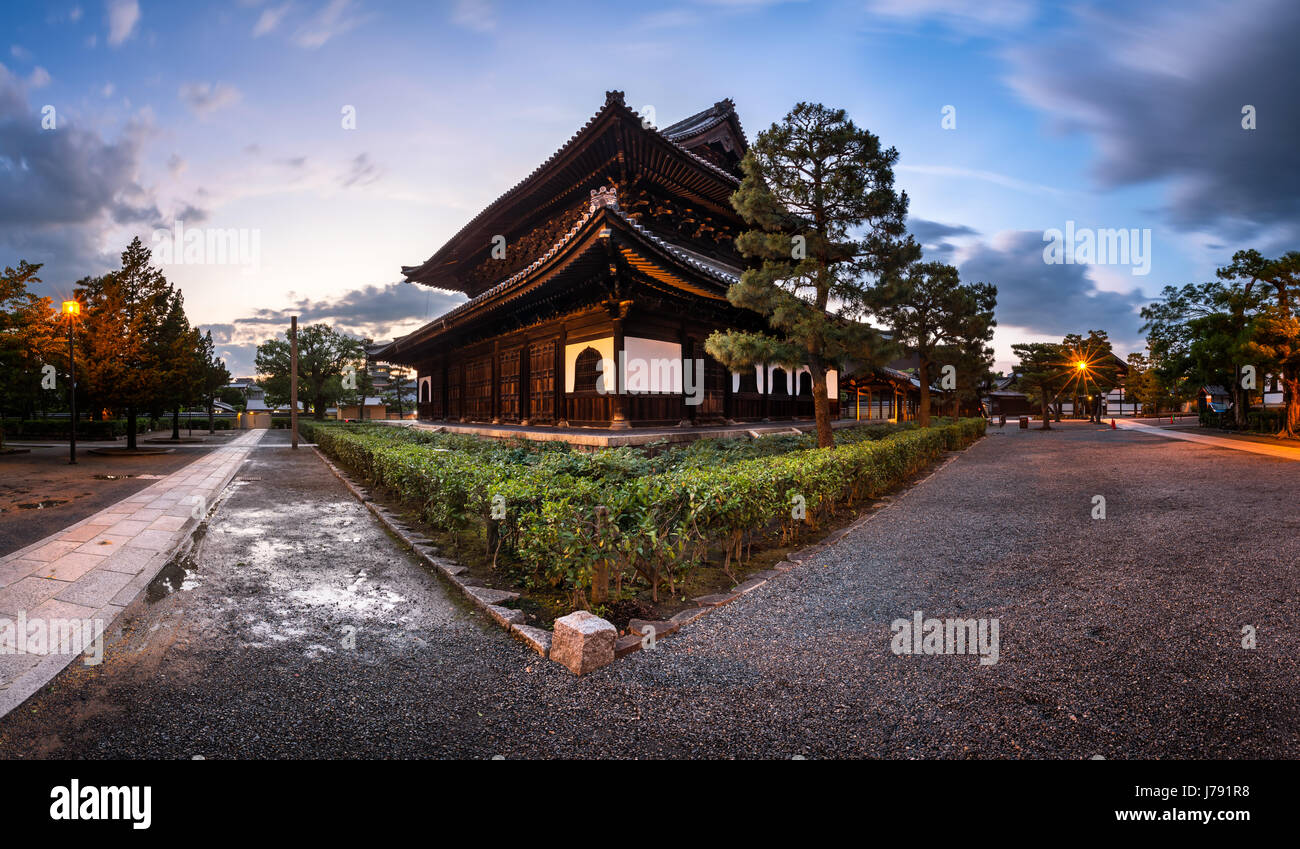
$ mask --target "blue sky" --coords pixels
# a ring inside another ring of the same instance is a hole
[[[456,2],[384,3],[367,0],[230,0],[213,3],[83,0],[4,7],[0,46],[0,263],[45,262],[45,291],[65,294],[79,277],[108,270],[129,238],[176,224],[257,232],[258,266],[174,265],[165,270],[183,289],[192,321],[212,328],[235,373],[250,373],[254,345],[280,330],[290,312],[382,339],[407,332],[460,299],[400,282],[399,266],[421,262],[475,213],[551,154],[601,106],[606,89],[622,89],[633,108],[652,106],[661,126],[731,96],[751,138],[802,99],[838,106],[901,152],[896,184],[910,194],[913,229],[933,256],[1000,287],[998,361],[1005,368],[1013,342],[1106,328],[1123,354],[1141,347],[1135,310],[1164,285],[1205,280],[1239,248],[1293,250],[1300,230],[1300,170],[1293,165],[1300,127],[1295,41],[1300,32],[1300,4],[1273,1],[1142,4],[866,0],[844,3],[679,0],[662,4]],[[1151,272],[1136,276],[1129,265],[1045,265],[1043,232],[1071,221],[1079,228],[1150,228]],[[1242,129],[1241,108],[1256,107],[1257,130]],[[956,129],[943,129],[941,109],[955,107]],[[355,108],[356,129],[341,126],[345,106]],[[55,109],[55,129],[41,128],[44,107]]]

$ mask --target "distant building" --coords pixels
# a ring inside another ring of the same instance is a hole
[[[387,407],[379,396],[367,396],[364,400],[364,410],[359,404],[341,404],[335,411],[335,419],[343,421],[378,420],[388,419]]]

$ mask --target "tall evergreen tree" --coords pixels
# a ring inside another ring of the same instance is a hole
[[[1300,317],[1295,306],[1300,297],[1300,252],[1292,251],[1277,259],[1264,258],[1257,250],[1237,251],[1231,264],[1216,271],[1220,279],[1243,282],[1246,293],[1251,293],[1256,284],[1266,288],[1274,298],[1273,302],[1260,311],[1254,322],[1251,338],[1243,345],[1243,355],[1257,362],[1257,368],[1271,367],[1277,370],[1283,390],[1284,411],[1278,436],[1293,438],[1300,436]]]
[[[1042,417],[1042,430],[1050,430],[1050,406],[1064,387],[1067,379],[1066,353],[1062,345],[1055,343],[1025,343],[1012,345],[1013,352],[1019,359],[1017,385],[1034,401],[1039,404]]]
[[[811,372],[819,447],[833,447],[826,373],[851,359],[866,363],[880,360],[886,345],[878,332],[863,322],[870,285],[920,257],[920,248],[906,232],[907,195],[893,190],[896,149],[883,149],[876,135],[858,128],[842,110],[801,102],[779,123],[760,133],[742,161],[744,178],[731,204],[751,228],[736,239],[736,247],[746,257],[756,261],[727,292],[732,305],[756,311],[767,319],[772,334],[732,330],[712,334],[705,344],[709,354],[734,371],[765,361],[792,368],[806,364]]]
[[[903,273],[887,277],[870,295],[873,312],[893,330],[895,340],[917,354],[920,390],[919,426],[929,427],[931,419],[931,385],[935,378],[934,357],[939,350],[946,349],[952,359],[958,359],[958,354],[971,353],[975,361],[944,363],[955,368],[954,380],[962,377],[967,385],[983,378],[985,369],[978,366],[978,356],[982,351],[984,342],[991,340],[995,324],[993,313],[996,302],[996,287],[983,283],[962,285],[956,268],[939,262],[918,262],[909,266]],[[962,375],[963,367],[980,372]]]
[[[231,376],[223,360],[216,355],[216,349],[209,329],[200,338],[197,356],[200,366],[200,378],[199,382],[200,396],[208,414],[208,429],[210,434],[214,432],[214,399],[230,382]]]
[[[4,441],[3,418],[10,410],[29,417],[41,392],[45,365],[57,365],[66,373],[66,355],[61,336],[56,327],[53,306],[49,298],[35,295],[29,287],[42,281],[38,274],[42,265],[19,261],[18,269],[6,266],[0,276],[0,450]]]
[[[85,331],[82,335],[85,358],[78,358],[78,370],[88,385],[88,393],[127,413],[127,448],[136,449],[138,413],[165,396],[168,364],[165,360],[165,348],[159,344],[159,329],[167,318],[171,305],[172,288],[161,272],[150,264],[151,253],[137,236],[121,255],[121,268],[99,278],[84,281],[78,293],[85,306]]]

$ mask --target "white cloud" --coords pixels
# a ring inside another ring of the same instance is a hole
[[[109,0],[107,7],[109,27],[108,44],[114,46],[119,45],[132,35],[140,21],[140,9],[137,0]]]
[[[206,115],[237,102],[242,98],[240,92],[232,86],[222,83],[190,83],[181,86],[179,90],[180,97],[195,112],[200,115]]]
[[[267,34],[275,30],[292,7],[292,3],[286,3],[278,7],[273,7],[263,10],[256,23],[252,32],[254,38]]]
[[[349,31],[361,23],[364,18],[354,13],[353,0],[330,0],[312,19],[302,26],[294,36],[294,43],[303,48],[318,48],[333,38]]]
[[[33,88],[40,88],[46,85],[51,81],[51,77],[47,70],[43,67],[37,66],[32,72],[28,79],[28,84]]]
[[[992,29],[997,30],[1022,27],[1033,19],[1036,13],[1035,4],[1029,0],[1003,0],[999,2],[988,2],[984,0],[869,0],[868,10],[880,16],[900,20],[936,20],[953,29],[983,31]]]
[[[496,25],[495,9],[489,0],[456,0],[452,12],[452,21],[457,25],[474,31],[485,32],[495,29]]]
[[[20,61],[30,61],[33,57],[33,53],[20,45],[15,44],[11,46],[11,55],[16,59]]]

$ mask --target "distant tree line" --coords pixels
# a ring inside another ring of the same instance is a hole
[[[40,265],[21,261],[17,269],[7,267],[0,282],[0,416],[13,412],[29,418],[41,412],[67,409],[69,365],[67,343],[68,322],[73,322],[78,409],[94,420],[108,413],[127,419],[128,447],[136,447],[137,421],[142,414],[158,420],[171,412],[173,438],[179,438],[180,410],[200,404],[206,405],[212,428],[213,396],[231,380],[223,361],[217,357],[210,331],[203,334],[187,320],[182,292],[151,264],[151,253],[136,237],[121,255],[121,267],[106,274],[76,281],[74,297],[80,304],[79,316],[62,315],[50,298],[34,294],[31,287],[41,282]]]

